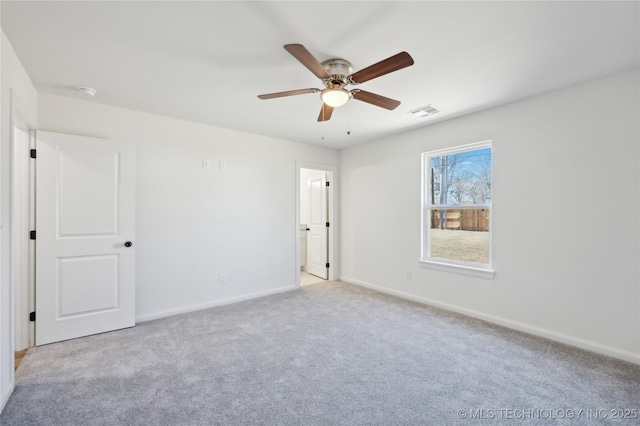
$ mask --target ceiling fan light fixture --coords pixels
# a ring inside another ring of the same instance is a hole
[[[328,88],[324,89],[321,93],[321,98],[324,103],[334,108],[339,107],[347,103],[350,98],[350,92],[345,89],[340,87],[341,88]]]

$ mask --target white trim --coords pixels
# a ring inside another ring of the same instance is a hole
[[[29,249],[29,278],[28,276],[29,284],[29,312],[35,312],[35,296],[36,292],[35,285],[35,278],[36,274],[35,263],[35,255],[36,241],[28,239]],[[35,159],[30,159],[29,187],[29,228],[36,231],[35,210],[36,203],[35,188],[36,166]],[[35,321],[29,321],[29,347],[35,346]],[[36,131],[33,126],[30,135],[30,149],[36,149]]]
[[[377,285],[346,277],[342,277],[340,281],[360,286],[405,299],[424,304],[478,319],[536,336],[541,337],[582,349],[640,365],[640,353],[636,353],[619,349],[580,338],[530,325],[500,317],[446,303],[400,291],[390,289]]]
[[[337,280],[339,275],[336,250],[337,246],[336,241],[337,235],[337,221],[338,213],[336,200],[338,199],[338,176],[337,167],[326,164],[301,161],[296,161],[295,166],[295,239],[295,281],[296,287],[300,288],[300,206],[301,202],[300,197],[300,175],[301,169],[308,169],[324,171],[328,173],[328,180],[330,184],[328,188],[328,200],[329,204],[328,221],[330,222],[328,248],[328,262],[330,266],[328,273],[328,280]]]
[[[13,310],[15,335],[14,340],[14,351],[28,349],[30,340],[30,323],[28,319],[29,308],[31,304],[29,279],[31,274],[30,241],[28,237],[31,225],[30,220],[30,188],[31,184],[30,179],[32,162],[30,157],[31,129],[28,123],[18,109],[12,112],[10,133],[11,137],[11,253],[11,281],[13,285],[14,311]],[[18,139],[16,133],[17,126],[21,128],[25,133],[26,140]]]
[[[8,392],[4,396],[2,399],[0,406],[0,414],[1,414],[7,403],[12,394],[15,389],[15,384],[13,380],[9,383],[8,390]]]
[[[16,325],[16,309],[14,271],[16,267],[14,254],[18,249],[22,250],[22,246],[16,246],[14,235],[16,231],[14,227],[14,188],[14,146],[13,130],[15,118],[19,118],[30,130],[37,127],[37,121],[30,117],[28,111],[13,88],[9,88],[9,127],[8,131],[9,137],[8,144],[9,144],[7,164],[9,164],[9,180],[7,184],[9,188],[9,210],[8,227],[3,229],[3,233],[9,233],[9,246],[7,252],[1,256],[8,259],[8,283],[1,283],[8,286],[8,302],[2,301],[1,306],[9,308],[7,317],[9,324],[2,324],[2,327],[8,326],[10,331],[9,342],[10,359],[8,361],[10,367],[8,377],[0,379],[0,390],[7,393],[1,395],[0,413],[5,406],[15,387],[15,359],[13,355],[15,351]],[[0,352],[0,368],[4,369],[7,362]],[[28,285],[21,289],[28,292]],[[1,323],[5,318],[0,318]]]
[[[431,260],[420,259],[419,262],[420,266],[441,271],[458,273],[478,277],[480,278],[493,279],[495,275],[495,271],[489,268],[484,268],[452,263],[452,261],[443,260],[442,262]]]
[[[240,302],[259,298],[281,293],[298,289],[298,286],[287,286],[274,289],[223,299],[216,300],[200,304],[191,305],[178,308],[170,309],[153,313],[137,316],[135,320],[136,324],[179,314],[191,312]]]
[[[28,313],[35,309],[35,290],[34,285],[35,269],[33,249],[36,243],[28,239],[28,231],[35,228],[34,210],[35,202],[33,188],[34,164],[29,154],[30,149],[35,147],[33,137],[34,130],[37,126],[37,122],[28,116],[27,109],[12,88],[10,94],[11,113],[10,120],[10,134],[11,182],[10,214],[11,220],[11,265],[10,276],[13,293],[13,310],[12,314],[14,334],[13,351],[25,349],[34,345],[35,324],[28,320]],[[21,153],[17,157],[14,132],[17,118],[28,130],[28,140]],[[22,204],[17,206],[17,191],[21,192]],[[18,326],[22,329],[22,336],[17,335]],[[16,277],[22,277],[21,284],[16,282]],[[22,162],[23,170],[17,170],[20,165],[18,161]],[[19,171],[23,171],[23,176],[16,176]],[[24,276],[15,273],[20,269]],[[18,309],[18,297],[22,306]],[[21,337],[21,342],[16,341]],[[17,227],[21,223],[23,227]],[[21,217],[20,221],[15,219]]]

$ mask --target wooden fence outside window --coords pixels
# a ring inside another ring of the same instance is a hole
[[[441,212],[446,212],[446,229],[453,230],[484,231],[489,231],[489,209],[458,209],[436,210],[432,210],[431,228],[439,228],[440,218]]]

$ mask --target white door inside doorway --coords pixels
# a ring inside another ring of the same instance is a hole
[[[135,246],[135,150],[132,145],[108,140],[37,131],[36,188],[36,345],[44,344],[133,326],[135,322]]]
[[[304,174],[305,178],[300,183],[306,187],[306,199],[301,201],[306,205],[303,222],[306,221],[308,229],[307,242],[307,248],[306,271],[309,273],[324,279],[328,278],[328,215],[328,209],[327,172],[318,170],[309,170]]]

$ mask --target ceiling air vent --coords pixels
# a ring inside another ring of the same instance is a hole
[[[440,112],[437,108],[430,104],[425,106],[409,111],[409,113],[417,117],[426,117],[437,113]]]

